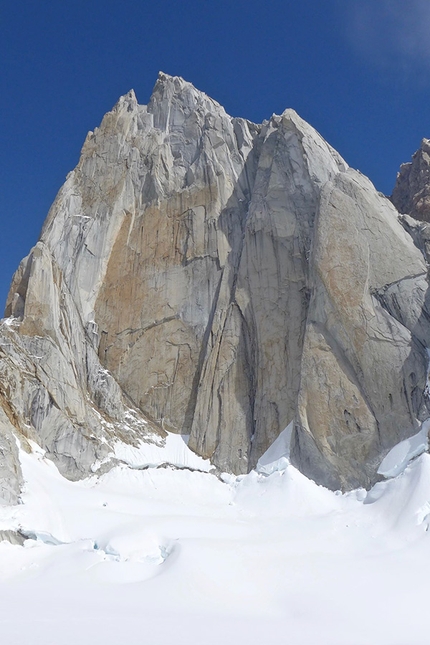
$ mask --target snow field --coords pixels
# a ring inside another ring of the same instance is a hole
[[[139,449],[117,448],[125,463],[101,477],[73,483],[64,479],[40,451],[21,455],[26,484],[22,505],[0,509],[0,530],[15,529],[29,537],[22,546],[0,543],[0,632],[3,645],[63,645],[164,644],[251,645],[273,642],[289,645],[416,645],[429,643],[427,587],[430,571],[430,456],[425,453],[411,461],[397,477],[378,484],[368,493],[362,489],[342,496],[315,485],[289,464],[285,436],[260,460],[257,471],[241,477],[223,476],[223,481],[207,471],[211,466],[190,452],[180,437],[169,437],[164,449],[145,444]]]

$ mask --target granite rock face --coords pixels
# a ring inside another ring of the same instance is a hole
[[[369,181],[355,171],[347,170],[322,188],[311,258],[311,283],[312,295],[308,313],[303,351],[296,431],[293,440],[293,457],[305,473],[332,488],[372,485],[382,455],[394,444],[417,431],[421,420],[428,416],[426,392],[429,330],[426,267],[423,257],[399,222],[396,212],[388,200],[378,195]]]
[[[81,317],[62,278],[61,272],[43,242],[38,242],[28,257],[23,260],[12,282],[13,296],[7,307],[7,318],[0,323],[0,441],[7,444],[7,449],[0,451],[0,482],[1,493],[3,470],[9,482],[10,499],[3,493],[3,500],[15,502],[20,489],[21,479],[16,437],[24,450],[29,451],[37,444],[56,464],[62,474],[72,480],[82,478],[94,472],[102,472],[117,462],[114,455],[115,444],[119,441],[137,445],[140,440],[163,442],[163,431],[151,425],[126,397],[114,379],[101,365],[93,345],[93,336],[83,326]]]
[[[421,146],[413,156],[411,162],[402,165],[398,174],[396,182],[391,199],[393,203],[399,212],[408,214],[421,221],[430,222],[430,140],[425,138],[421,141]]]
[[[368,487],[377,479],[378,465],[392,445],[418,431],[420,421],[428,416],[426,392],[430,319],[425,250],[411,220],[408,230],[389,200],[380,196],[366,178],[349,167],[318,133],[290,109],[260,125],[228,116],[222,107],[182,79],[160,74],[147,107],[138,104],[133,91],[125,95],[86,139],[77,168],[69,174],[48,215],[38,244],[22,262],[12,283],[1,333],[0,380],[6,442],[15,435],[41,445],[66,476],[76,478],[115,463],[111,450],[115,441],[162,440],[163,429],[189,435],[189,446],[221,469],[239,474],[249,471],[282,430],[294,419],[291,459],[306,475],[332,488]],[[5,467],[15,495],[19,489],[19,465],[14,451]]]

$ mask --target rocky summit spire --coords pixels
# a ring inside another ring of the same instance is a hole
[[[154,127],[167,132],[173,132],[181,129],[183,123],[192,113],[196,117],[218,112],[225,113],[222,107],[202,92],[197,90],[193,85],[180,77],[168,75],[160,71],[148,105],[148,112],[154,115]]]
[[[430,139],[423,138],[420,147],[413,156],[411,162],[402,165],[398,174],[396,182],[391,199],[396,208],[402,213],[408,214],[421,221],[430,222]]]
[[[429,326],[427,267],[422,254],[403,227],[391,202],[376,192],[371,182],[348,166],[323,138],[291,109],[259,125],[227,115],[221,106],[181,78],[160,73],[148,105],[139,105],[132,91],[124,96],[85,141],[79,163],[60,190],[43,227],[41,238],[14,276],[0,333],[0,438],[11,449],[0,452],[0,484],[5,502],[19,495],[20,478],[15,436],[29,449],[32,441],[40,445],[66,476],[76,479],[119,463],[119,443],[162,442],[166,430],[189,435],[189,446],[220,470],[246,474],[287,425],[293,423],[291,460],[304,474],[331,488],[367,487],[377,480],[379,463],[394,444],[414,434],[428,413],[426,396]]]

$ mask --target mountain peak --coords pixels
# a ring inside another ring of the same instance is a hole
[[[125,110],[130,111],[134,110],[138,104],[136,96],[134,90],[130,89],[127,93],[121,96],[118,100],[113,109],[114,112]]]
[[[405,213],[410,215],[421,221],[430,222],[430,139],[423,138],[419,148],[414,154],[411,161],[402,165],[398,173],[396,183],[391,198],[392,202],[401,213]]]
[[[182,123],[185,118],[193,112],[197,114],[208,113],[221,113],[225,116],[225,112],[221,105],[209,97],[202,91],[198,90],[193,84],[185,80],[181,77],[168,75],[163,72],[159,72],[148,106],[148,111],[154,115],[154,126],[159,129],[168,131],[171,127],[175,128],[178,123]]]
[[[228,116],[221,106],[184,79],[160,72],[148,105],[140,107],[132,90],[125,94],[86,143],[76,172],[70,173],[49,214],[39,242],[15,273],[8,303],[9,321],[3,324],[0,363],[0,413],[8,420],[7,433],[0,433],[0,469],[8,467],[8,486],[18,495],[21,486],[16,452],[2,465],[2,436],[12,446],[15,431],[42,446],[66,476],[76,479],[115,464],[117,442],[161,441],[164,429],[189,435],[189,447],[223,472],[247,473],[285,427],[292,422],[291,461],[306,475],[331,488],[369,487],[379,476],[376,470],[390,447],[418,431],[418,422],[430,414],[426,393],[430,317],[424,295],[428,287],[424,257],[400,223],[394,208],[361,174],[349,168],[317,132],[291,109],[260,126]],[[427,139],[410,166],[425,174],[430,167]]]

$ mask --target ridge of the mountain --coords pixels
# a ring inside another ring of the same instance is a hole
[[[163,442],[166,430],[189,436],[189,446],[222,471],[247,473],[288,424],[292,422],[291,459],[305,475],[333,489],[373,485],[382,459],[396,443],[416,433],[429,414],[427,403],[427,350],[430,327],[427,270],[421,231],[399,214],[390,201],[379,194],[368,179],[350,167],[314,129],[290,109],[258,125],[227,115],[223,107],[185,81],[160,72],[148,105],[139,105],[132,89],[104,117],[99,127],[87,135],[77,167],[68,176],[49,211],[40,239],[14,275],[0,332],[0,438],[6,447],[0,454],[0,484],[5,502],[16,501],[22,483],[15,437],[31,450],[31,441],[40,445],[69,479],[104,471],[117,462],[118,443]]]

